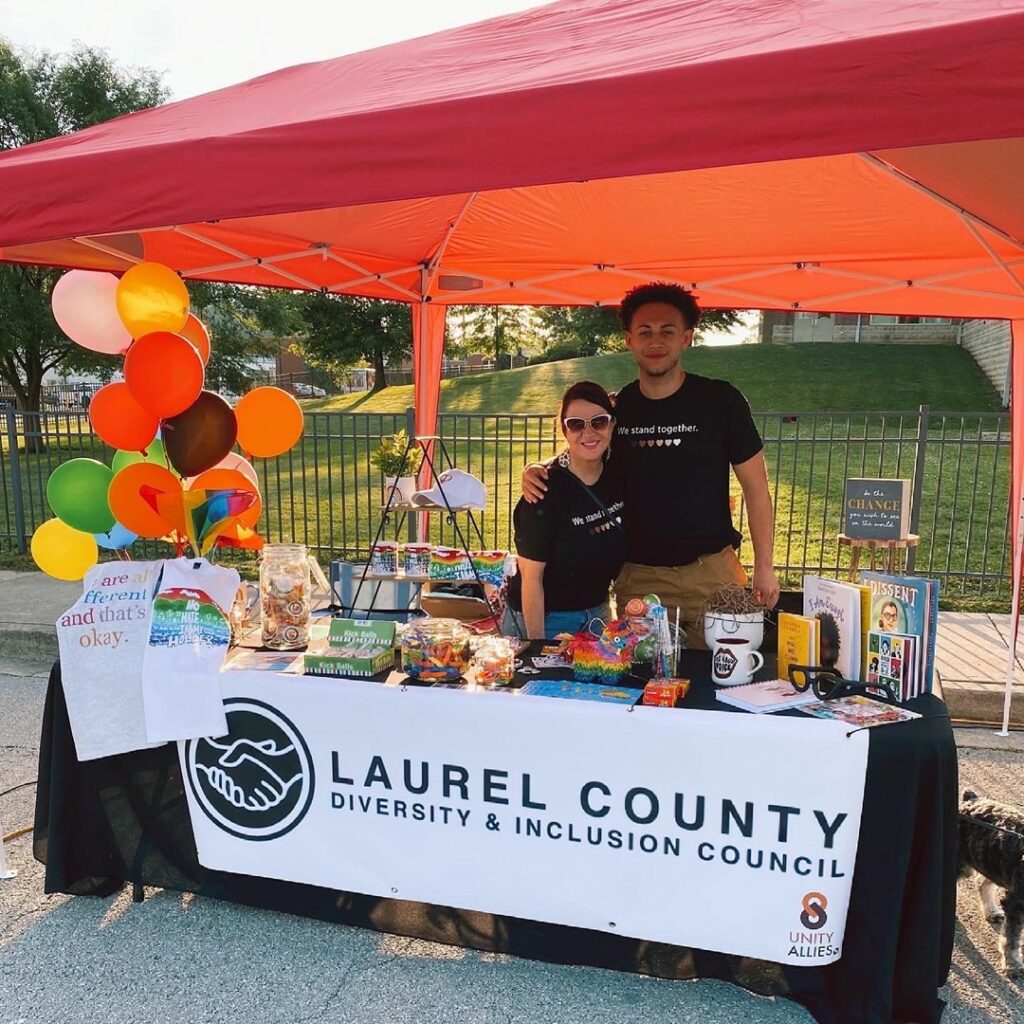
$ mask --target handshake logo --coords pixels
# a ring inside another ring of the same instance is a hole
[[[276,709],[265,703],[247,698],[232,698],[224,702],[229,732],[225,737],[191,740],[186,744],[185,757],[189,785],[203,812],[223,830],[237,837],[259,841],[277,838],[293,829],[306,814],[313,796],[314,778],[312,759],[304,740],[292,723]]]

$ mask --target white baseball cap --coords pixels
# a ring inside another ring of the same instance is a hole
[[[445,497],[450,508],[469,508],[482,509],[486,506],[487,494],[485,485],[476,477],[460,469],[454,468],[441,473],[436,484],[431,488],[415,492],[412,497],[412,505],[445,505]]]

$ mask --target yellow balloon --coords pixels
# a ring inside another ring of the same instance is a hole
[[[50,576],[67,581],[81,580],[88,569],[98,562],[98,545],[93,535],[73,529],[57,518],[42,523],[31,536],[31,554],[39,568]]]
[[[161,331],[176,333],[184,327],[189,315],[189,296],[184,282],[172,269],[159,263],[142,262],[129,269],[120,279],[116,292],[117,311],[124,325],[135,339],[150,333]]]

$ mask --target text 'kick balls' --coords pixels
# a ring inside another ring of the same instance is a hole
[[[129,348],[124,361],[124,376],[132,395],[143,408],[159,419],[175,416],[189,408],[198,398],[204,384],[204,369],[201,358],[193,345],[179,335],[167,332],[156,332],[141,337]]]
[[[153,332],[178,332],[185,326],[189,313],[189,296],[184,282],[173,270],[159,263],[142,262],[126,271],[117,285],[116,296],[117,311],[124,326],[134,338],[138,339]]]

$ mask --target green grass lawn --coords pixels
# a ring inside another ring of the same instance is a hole
[[[905,346],[808,343],[796,345],[701,346],[686,353],[683,366],[695,373],[728,379],[744,393],[755,412],[821,411],[840,412],[916,410],[921,403],[946,411],[999,411],[999,395],[969,354],[956,346]],[[630,352],[568,360],[442,381],[441,411],[455,413],[555,413],[564,389],[577,380],[592,379],[613,390],[635,378],[635,366]],[[303,401],[307,409],[319,411],[402,412],[413,405],[412,386],[390,387],[376,395],[358,394]]]
[[[776,562],[789,567],[785,583],[797,587],[804,568],[842,574],[850,555],[836,545],[842,522],[842,487],[846,476],[913,476],[919,404],[957,415],[932,419],[926,451],[918,572],[948,568],[964,576],[949,578],[946,606],[1002,609],[1006,599],[990,578],[1005,572],[1009,450],[995,392],[969,355],[954,347],[820,345],[699,348],[685,357],[689,370],[730,379],[747,394],[764,437],[776,508]],[[279,459],[257,460],[265,511],[260,528],[268,539],[305,541],[325,562],[333,553],[354,556],[368,547],[379,523],[381,480],[368,458],[380,435],[404,427],[412,389],[398,386],[373,397],[362,395],[306,401],[306,433],[299,445]],[[508,547],[511,542],[510,512],[519,494],[519,473],[526,462],[551,456],[559,444],[552,415],[565,385],[588,376],[616,388],[633,377],[632,357],[628,353],[553,363],[443,382],[440,430],[454,462],[487,482],[490,505],[479,518],[485,547]],[[65,415],[47,418],[47,452],[19,457],[29,529],[50,516],[45,503],[45,480],[52,468],[67,458],[85,455],[109,461],[111,453],[87,433],[87,421]],[[2,537],[12,533],[10,453],[0,456],[0,566],[19,563]],[[454,526],[436,517],[430,531],[434,543],[454,543]],[[407,539],[408,523],[388,522],[384,537]],[[747,543],[740,554],[749,564],[752,554]],[[154,547],[137,545],[137,558]]]

